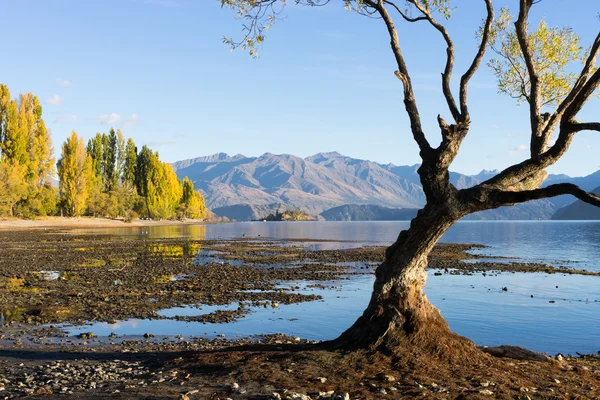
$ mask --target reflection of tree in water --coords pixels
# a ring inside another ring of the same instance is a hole
[[[19,322],[23,320],[23,316],[26,310],[23,308],[17,308],[15,309],[8,309],[0,310],[0,326],[7,325],[14,322]]]
[[[175,238],[188,237],[192,239],[206,239],[206,225],[186,224],[187,225],[181,224],[179,225],[149,226],[139,228],[139,232],[144,235],[167,238]]]

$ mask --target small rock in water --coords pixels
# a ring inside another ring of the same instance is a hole
[[[502,290],[503,291],[508,291],[508,288],[507,287],[503,287]]]
[[[77,338],[82,340],[89,339],[96,337],[96,335],[92,332],[85,332],[78,335],[77,334]]]
[[[143,337],[146,338],[150,338],[155,337],[155,335],[150,333],[144,333]]]

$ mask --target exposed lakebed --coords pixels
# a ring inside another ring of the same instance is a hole
[[[336,337],[359,316],[369,300],[375,266],[382,260],[385,247],[362,242],[318,239],[248,237],[211,239],[182,235],[125,235],[48,231],[0,232],[3,245],[0,249],[0,318],[4,343],[23,345],[39,343],[90,345],[125,341],[132,338],[158,340],[179,337],[214,337],[220,334],[230,338],[259,334],[283,333],[311,340],[324,340]],[[511,344],[551,353],[594,353],[600,349],[600,333],[593,327],[600,312],[600,287],[596,273],[569,268],[502,258],[482,246],[445,244],[437,247],[431,257],[427,293],[433,303],[440,308],[453,330],[483,345]],[[99,339],[76,340],[73,336],[92,331]]]

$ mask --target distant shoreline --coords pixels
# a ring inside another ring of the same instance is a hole
[[[211,222],[196,220],[176,221],[178,220],[162,220],[158,221],[152,220],[135,220],[131,222],[126,222],[123,220],[103,218],[85,217],[47,217],[33,220],[14,218],[4,218],[0,219],[0,230],[11,229],[29,229],[52,228],[102,228],[125,227],[157,226],[180,225],[203,225]]]

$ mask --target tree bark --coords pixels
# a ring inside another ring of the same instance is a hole
[[[363,348],[373,350],[393,351],[399,346],[447,358],[455,354],[461,354],[463,358],[466,352],[477,349],[471,341],[451,332],[446,322],[437,308],[430,303],[423,291],[427,277],[427,258],[431,250],[441,237],[462,215],[458,213],[447,204],[429,204],[419,212],[408,230],[402,231],[397,240],[386,252],[386,260],[376,269],[376,278],[370,303],[360,318],[338,338],[326,344],[329,348],[354,349]]]

